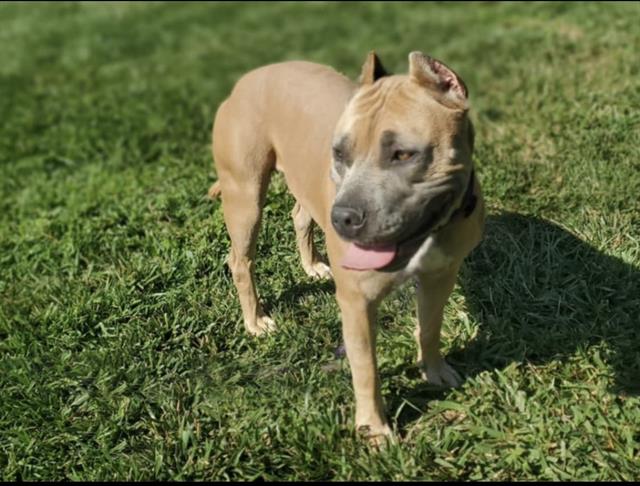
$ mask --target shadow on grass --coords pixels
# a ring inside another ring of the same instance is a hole
[[[513,362],[545,363],[551,360],[570,358],[577,350],[601,343],[601,358],[612,373],[612,393],[640,394],[640,327],[637,318],[640,307],[640,270],[614,257],[608,256],[557,224],[538,218],[511,213],[488,217],[484,241],[466,260],[458,280],[470,313],[479,324],[478,336],[462,348],[454,349],[448,354],[448,360],[464,375],[471,377],[484,370],[501,369]],[[439,394],[427,388],[418,387],[414,389],[395,389],[390,397],[390,412],[397,410],[405,397],[420,405],[421,399],[416,400],[423,392],[425,401],[438,398]],[[398,425],[402,428],[420,416],[417,412],[402,412]]]

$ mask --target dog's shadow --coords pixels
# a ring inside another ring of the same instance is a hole
[[[448,355],[448,360],[469,379],[484,370],[502,369],[512,362],[542,364],[554,360],[563,360],[594,345],[599,345],[600,357],[611,374],[611,392],[637,395],[640,391],[640,324],[637,317],[640,310],[640,270],[620,259],[607,255],[559,225],[536,217],[506,213],[488,217],[484,241],[465,261],[458,280],[469,313],[479,325],[478,333],[473,339],[453,348]],[[427,385],[411,389],[396,388],[391,391],[389,412],[399,414],[398,424],[401,428],[419,417],[418,411],[398,413],[405,399],[418,399],[418,403],[443,396],[444,392],[433,391]]]

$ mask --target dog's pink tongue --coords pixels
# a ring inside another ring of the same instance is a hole
[[[372,270],[384,267],[390,263],[395,257],[397,252],[397,248],[395,244],[366,248],[350,242],[341,264],[345,268],[357,270]]]

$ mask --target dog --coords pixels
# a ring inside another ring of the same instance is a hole
[[[275,329],[275,322],[262,310],[254,280],[256,244],[268,183],[274,170],[281,172],[296,202],[292,212],[297,243],[304,271],[313,277],[334,279],[348,361],[351,369],[356,408],[356,430],[376,445],[394,436],[384,413],[376,361],[376,310],[381,300],[395,287],[412,278],[417,282],[417,325],[418,363],[427,382],[443,386],[458,386],[461,378],[440,354],[440,334],[444,307],[451,293],[462,261],[482,239],[484,228],[484,202],[472,159],[475,132],[469,117],[468,91],[461,77],[443,63],[420,52],[410,52],[408,74],[389,74],[374,51],[368,54],[356,83],[329,67],[300,60],[262,66],[244,75],[219,107],[214,120],[212,150],[218,179],[208,192],[211,198],[221,195],[225,224],[232,242],[228,262],[237,291],[247,332],[256,336]],[[325,234],[328,263],[322,260],[313,243],[313,227],[319,226]]]

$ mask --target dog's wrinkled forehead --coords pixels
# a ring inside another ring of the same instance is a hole
[[[434,139],[454,133],[463,117],[462,113],[444,107],[404,76],[394,76],[373,85],[361,88],[355,95],[346,108],[338,124],[336,132],[336,142],[346,139],[350,140],[354,150],[365,147],[371,147],[373,143],[388,144],[392,139],[399,142],[405,141],[409,143],[427,139]]]
[[[441,144],[448,144],[453,142],[445,139],[456,134],[464,124],[467,108],[467,89],[455,73],[441,63],[419,53],[413,53],[409,56],[410,64],[409,75],[388,75],[376,55],[371,53],[364,66],[360,86],[348,104],[336,128],[333,146],[339,145],[346,150],[361,152],[365,149],[382,146],[393,137],[400,143],[415,144],[419,142]]]

